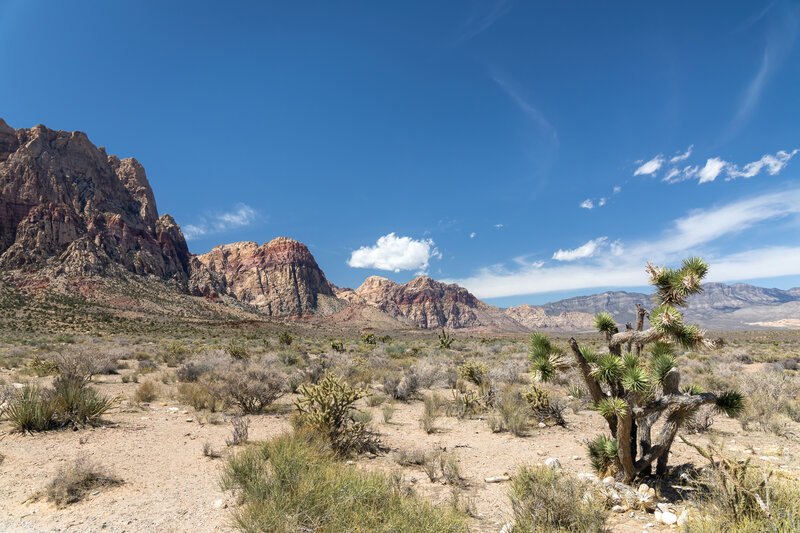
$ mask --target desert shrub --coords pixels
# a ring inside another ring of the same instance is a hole
[[[484,411],[485,407],[480,394],[474,390],[455,386],[451,388],[451,393],[453,398],[452,402],[448,406],[448,415],[460,418],[475,415]]]
[[[341,353],[345,351],[344,343],[340,340],[330,340],[330,348],[336,352]]]
[[[389,424],[394,414],[395,410],[394,406],[391,404],[385,404],[382,408],[382,412],[383,420],[384,424]]]
[[[496,403],[497,412],[501,421],[501,426],[509,431],[516,436],[521,436],[525,435],[527,428],[529,419],[528,406],[520,391],[511,387],[507,387],[501,394]],[[497,432],[494,428],[491,430]]]
[[[512,384],[520,382],[521,374],[527,371],[524,361],[516,359],[510,359],[491,369],[488,375],[489,380],[494,382]]]
[[[367,404],[371,407],[376,407],[382,405],[386,400],[386,396],[382,394],[373,394],[367,397]]]
[[[29,364],[30,373],[39,377],[50,375],[58,373],[58,369],[56,365],[53,361],[45,359],[43,361],[37,353]]]
[[[703,533],[757,533],[769,531],[779,532],[800,531],[800,485],[794,481],[775,478],[772,473],[750,464],[750,460],[740,461],[726,455],[714,445],[701,447],[687,442],[709,460],[709,465],[698,472],[695,482],[697,490],[692,493],[699,510],[690,514],[689,531]]]
[[[250,414],[259,413],[283,395],[286,388],[286,379],[275,371],[251,367],[249,368],[234,368],[225,373],[221,379],[222,393],[229,402],[239,407],[243,413]]]
[[[440,462],[442,454],[442,451],[438,449],[434,449],[424,453],[421,466],[431,482],[437,482],[441,470],[440,466]]]
[[[559,400],[555,401],[551,401],[547,391],[538,387],[534,384],[532,384],[524,390],[522,394],[525,399],[535,418],[540,422],[550,422],[563,426],[567,425],[563,415],[566,408],[565,402]]]
[[[513,477],[509,494],[515,522],[512,531],[518,533],[533,531],[540,532],[571,532],[596,533],[604,530],[607,516],[603,503],[587,496],[588,486],[585,482],[568,477],[561,470],[543,466],[522,466]]]
[[[383,382],[384,392],[396,400],[407,401],[418,392],[420,387],[419,378],[413,366],[405,371],[402,378],[395,376],[385,376]]]
[[[14,428],[19,431],[43,431],[51,428],[54,424],[54,404],[50,400],[49,395],[36,385],[26,385],[18,394],[11,398],[2,413],[11,423]]]
[[[440,457],[439,464],[443,477],[448,484],[457,484],[463,479],[461,473],[460,464],[457,456],[452,453],[443,453]]]
[[[370,346],[372,345],[376,345],[377,341],[376,337],[374,333],[364,333],[366,334],[362,334],[360,339],[362,344]]]
[[[225,404],[225,397],[223,394],[222,387],[219,382],[209,377],[204,377],[195,383],[180,383],[177,388],[179,402],[189,405],[197,410],[208,410],[212,412],[218,411],[224,408]]]
[[[63,508],[82,499],[88,493],[103,487],[109,487],[121,484],[121,480],[110,474],[102,467],[82,457],[67,466],[60,469],[56,475],[50,482],[44,492],[43,496],[59,508]]]
[[[139,377],[138,373],[132,373],[134,374],[130,374],[122,376],[121,381],[123,383],[138,383]]]
[[[222,486],[238,494],[242,504],[233,515],[235,527],[242,531],[268,531],[276,533],[287,533],[297,531],[313,531],[317,533],[337,533],[343,531],[378,531],[402,533],[459,533],[468,531],[465,517],[449,509],[439,508],[414,496],[402,487],[399,481],[379,472],[367,472],[343,465],[326,447],[326,442],[319,442],[305,434],[294,433],[247,449],[229,458],[222,476]]]
[[[134,394],[134,400],[138,403],[148,403],[153,401],[157,398],[158,392],[156,387],[154,383],[149,381],[141,384],[137,388]]]
[[[145,374],[155,372],[158,368],[157,364],[151,360],[142,360],[138,362],[138,372]]]
[[[445,402],[440,396],[435,393],[426,396],[424,400],[424,408],[420,423],[424,431],[428,434],[434,433],[436,429],[435,425],[437,420],[441,413],[442,407]]]
[[[224,351],[234,360],[244,361],[248,360],[250,356],[249,352],[247,348],[243,343],[235,341],[236,340],[232,339],[225,345]]]
[[[715,414],[717,414],[715,409],[711,406],[706,405],[701,407],[686,420],[684,427],[687,433],[691,434],[704,433],[710,429],[713,424]]]
[[[169,367],[175,367],[182,363],[190,353],[189,347],[183,341],[173,341],[165,344],[160,354],[160,360]]]
[[[353,419],[354,403],[369,394],[365,389],[353,387],[333,374],[328,374],[316,385],[302,385],[299,390],[301,397],[295,400],[296,414],[296,424],[301,427],[306,427],[326,440],[336,452],[342,455],[380,449],[379,440],[366,425]]]
[[[617,441],[610,437],[604,435],[600,435],[587,444],[587,451],[593,470],[597,473],[599,477],[613,476],[618,472],[620,468],[618,456]]]
[[[60,352],[51,355],[50,359],[62,376],[75,377],[85,382],[91,381],[92,376],[99,374],[107,374],[116,372],[116,362],[106,355],[102,354],[93,353],[84,348],[78,348],[68,352]]]
[[[232,432],[230,437],[226,439],[226,444],[229,446],[234,446],[246,443],[249,438],[249,419],[239,416],[235,416],[230,419],[232,427]]]
[[[202,449],[202,453],[204,457],[209,457],[207,458],[215,459],[221,457],[221,456],[213,447],[210,442],[206,441],[203,445]]]
[[[748,398],[742,415],[739,420],[744,430],[754,426],[763,431],[782,435],[786,435],[786,419],[797,413],[797,400],[800,396],[800,382],[793,379],[784,372],[767,371],[762,373],[750,375],[741,384],[742,391]]]
[[[179,382],[197,382],[200,377],[205,373],[211,370],[210,366],[203,364],[191,361],[184,364],[176,371],[176,377]]]
[[[440,383],[444,383],[445,379],[445,374],[443,371],[441,363],[437,361],[433,361],[430,358],[423,360],[414,365],[413,370],[417,378],[420,389],[430,389]]]
[[[280,345],[284,346],[288,346],[292,344],[293,338],[290,332],[286,331],[281,331],[278,336],[278,341]]]
[[[479,386],[485,383],[490,369],[486,363],[478,362],[465,362],[458,367],[457,370],[461,378],[466,381],[471,382]]]

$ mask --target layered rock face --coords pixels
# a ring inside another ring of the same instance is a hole
[[[482,302],[464,288],[454,284],[446,284],[422,275],[404,284],[397,284],[383,277],[371,276],[355,291],[344,290],[337,293],[338,297],[354,304],[362,303],[377,308],[391,316],[406,319],[420,327],[429,329],[446,328],[454,329],[465,328],[483,328],[507,331],[521,331],[523,327],[507,317],[498,309]]]
[[[522,305],[505,309],[505,314],[529,330],[547,329],[549,330],[572,331],[593,330],[593,315],[582,312],[565,312],[555,315],[548,315],[544,309],[540,307],[534,307],[527,304]]]
[[[316,312],[320,295],[333,296],[333,288],[305,245],[285,237],[279,237],[260,246],[254,242],[241,242],[217,246],[207,253],[195,258],[211,272],[220,275],[225,281],[229,290],[238,300],[251,304],[270,316],[306,316]]]
[[[179,227],[169,215],[158,216],[155,200],[143,167],[134,159],[120,159],[93,145],[83,132],[54,131],[40,125],[30,129],[13,130],[0,118],[0,269],[38,269],[52,266],[56,273],[77,276],[92,274],[112,275],[127,272],[178,281],[188,291],[191,274],[191,256]],[[199,293],[210,291],[206,286]]]

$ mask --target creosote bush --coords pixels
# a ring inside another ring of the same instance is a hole
[[[141,384],[137,388],[134,395],[134,400],[138,403],[148,403],[154,401],[158,395],[156,385],[149,381]]]
[[[342,464],[324,442],[307,433],[300,432],[281,436],[268,442],[252,446],[229,458],[222,476],[222,488],[236,492],[242,502],[233,515],[235,527],[242,531],[268,531],[274,533],[305,531],[323,533],[389,531],[397,533],[464,533],[468,531],[465,516],[448,508],[439,508],[414,496],[402,483],[402,478],[377,472],[366,472]]]
[[[280,345],[287,346],[291,345],[293,341],[293,337],[290,332],[286,331],[279,332],[278,341]]]
[[[268,406],[284,395],[286,387],[286,381],[283,376],[274,371],[252,367],[248,368],[234,368],[225,373],[221,380],[222,394],[230,403],[239,407],[242,412],[246,414],[260,413]]]

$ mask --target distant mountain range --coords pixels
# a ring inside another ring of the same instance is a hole
[[[416,328],[518,333],[535,330],[576,331],[591,330],[593,314],[603,311],[613,314],[621,325],[632,320],[636,302],[649,306],[648,295],[618,291],[572,298],[535,307],[527,305],[502,309],[484,303],[462,287],[421,276],[401,285],[374,275],[356,289],[340,288],[329,281],[305,245],[287,237],[277,237],[264,244],[245,242],[220,245],[203,255],[190,254],[179,225],[167,214],[160,215],[143,167],[133,158],[121,160],[91,143],[85,133],[57,131],[38,125],[30,129],[12,129],[0,118],[0,293],[19,291],[41,295],[49,291],[101,303],[104,310],[144,318],[154,314],[232,320],[292,319],[332,326],[389,330]],[[691,298],[686,318],[708,329],[747,329],[773,327],[800,327],[800,287],[786,291],[739,284],[708,283],[704,292]]]

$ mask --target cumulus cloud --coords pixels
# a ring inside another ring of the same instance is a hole
[[[704,167],[697,172],[699,179],[699,184],[710,182],[714,181],[723,170],[728,163],[720,158],[717,157],[708,159]]]
[[[502,223],[499,223],[494,225],[495,228],[500,229],[504,226]]]
[[[472,240],[476,235],[476,233],[475,232],[471,232],[469,236]]]
[[[598,206],[601,207],[605,205],[606,203],[606,198],[602,197],[604,198],[600,198],[598,202]]]
[[[236,205],[232,211],[221,213],[207,218],[203,218],[198,224],[186,224],[182,229],[184,236],[187,240],[193,240],[203,236],[214,234],[223,233],[227,231],[251,225],[259,218],[259,214],[255,209],[245,204],[241,203]]]
[[[592,200],[590,199],[585,199],[580,205],[581,208],[589,209],[593,209],[594,208],[594,204]]]
[[[435,247],[434,241],[430,239],[424,239],[416,240],[406,236],[398,237],[394,232],[379,238],[374,246],[364,246],[352,252],[347,264],[355,268],[370,268],[398,272],[402,270],[416,270],[422,272],[427,270],[431,258],[441,258],[441,255]]]
[[[641,175],[653,175],[661,168],[665,161],[664,156],[659,154],[655,157],[639,166],[634,172],[634,176]]]
[[[769,277],[800,274],[800,246],[767,246],[746,250],[733,250],[728,253],[719,253],[714,243],[719,239],[731,236],[781,220],[800,227],[800,187],[691,212],[667,225],[660,236],[623,243],[618,240],[608,244],[605,237],[591,241],[574,250],[559,250],[553,257],[568,258],[582,256],[584,261],[546,264],[533,269],[529,262],[513,270],[505,270],[496,266],[481,269],[469,278],[449,280],[464,286],[480,298],[494,298],[557,291],[612,287],[634,287],[648,285],[643,266],[649,261],[659,264],[675,264],[688,255],[701,254],[711,265],[708,281],[730,281],[760,277]]]
[[[591,257],[596,254],[600,247],[604,245],[607,240],[607,237],[601,237],[590,241],[589,241],[577,248],[570,250],[564,250],[560,249],[552,255],[552,259],[559,261],[573,261],[579,259]]]

